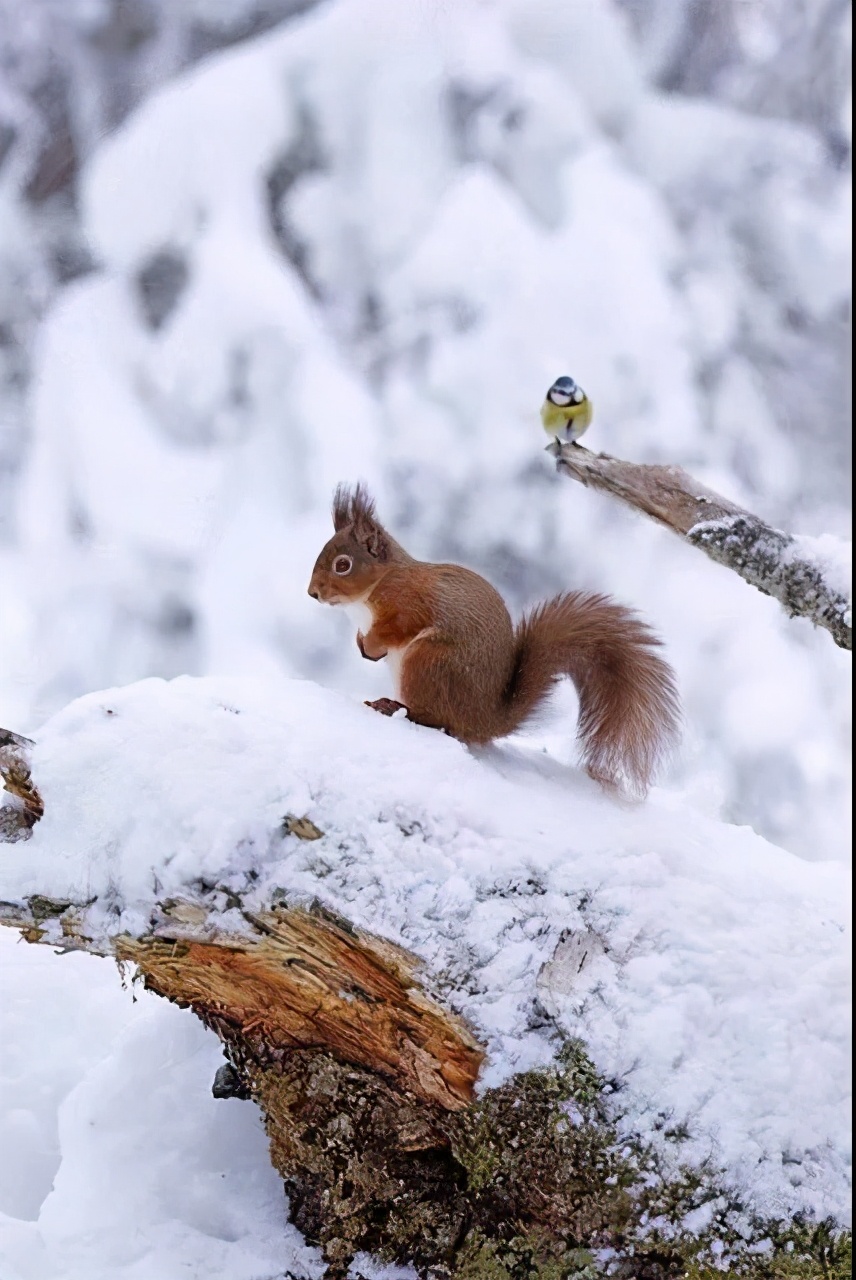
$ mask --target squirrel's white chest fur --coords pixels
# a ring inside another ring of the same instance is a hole
[[[390,649],[387,653],[386,658],[387,664],[391,674],[394,696],[397,701],[401,701],[401,674],[404,656],[409,648],[409,644],[396,649]]]
[[[366,635],[372,626],[373,618],[371,610],[364,599],[342,606],[355,624],[356,630]],[[401,669],[404,656],[410,644],[394,649],[390,649],[386,655],[386,659],[391,676],[395,699],[400,700],[401,686]]]
[[[364,598],[362,600],[346,604],[342,606],[355,625],[357,631],[365,635],[370,630],[373,620],[373,615]]]

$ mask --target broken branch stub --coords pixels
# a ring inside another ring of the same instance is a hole
[[[851,599],[827,581],[820,566],[804,555],[796,538],[777,529],[701,484],[679,467],[633,463],[604,454],[596,454],[578,444],[562,444],[555,440],[547,448],[556,459],[557,470],[587,486],[602,490],[663,525],[725,567],[730,568],[758,590],[777,599],[791,617],[802,616],[829,632],[838,646],[852,651]]]
[[[40,896],[22,905],[0,902],[0,923],[19,928],[27,940],[108,955],[137,966],[146,987],[183,1007],[190,1007],[242,1056],[275,1067],[297,1049],[329,1052],[340,1061],[367,1068],[423,1102],[455,1112],[472,1102],[474,1085],[485,1054],[462,1022],[428,996],[417,979],[418,959],[393,943],[357,929],[320,907],[284,907],[252,912],[230,894],[248,928],[237,933],[218,920],[224,906],[212,900],[173,900],[154,908],[152,932],[137,938],[124,934],[102,940],[91,914],[97,904],[54,902]]]
[[[454,1111],[468,1105],[484,1054],[463,1025],[424,994],[414,976],[418,959],[390,943],[332,920],[329,915],[291,907],[244,915],[252,927],[249,935],[222,935],[204,939],[182,927],[159,926],[157,935],[141,939],[116,938],[113,946],[116,958],[136,964],[144,975],[146,986],[174,1001],[189,1005],[226,1040],[239,1038],[252,1044],[255,1058],[277,1062],[298,1048],[326,1050],[342,1061],[366,1067],[426,1101]]]
[[[29,838],[34,825],[43,816],[44,806],[41,796],[32,779],[29,764],[29,753],[35,743],[30,739],[5,729],[0,729],[0,778],[4,787],[16,800],[16,804],[0,806],[0,841],[10,843]]]

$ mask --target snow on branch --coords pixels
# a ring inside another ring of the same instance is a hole
[[[831,538],[814,540],[784,533],[702,485],[679,467],[633,463],[602,453],[596,454],[579,445],[554,442],[547,448],[556,457],[558,470],[589,487],[601,489],[667,527],[763,592],[779,601],[791,617],[800,616],[829,631],[838,646],[852,651],[852,619],[849,580],[849,547]]]

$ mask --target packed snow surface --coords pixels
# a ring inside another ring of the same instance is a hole
[[[711,1154],[752,1208],[779,1215],[800,1209],[846,1217],[848,1178],[849,881],[842,864],[801,860],[769,844],[749,828],[729,826],[696,812],[679,793],[657,790],[641,805],[611,800],[581,773],[546,754],[508,744],[474,752],[438,732],[379,716],[356,701],[309,683],[180,678],[87,695],[56,716],[41,732],[32,767],[47,808],[29,843],[0,847],[0,897],[17,900],[34,893],[78,900],[98,897],[91,923],[105,934],[146,931],[155,900],[193,893],[200,880],[234,888],[261,905],[280,887],[292,904],[318,897],[354,922],[412,949],[425,961],[428,984],[467,1018],[489,1051],[482,1087],[553,1058],[556,1028],[583,1039],[599,1069],[617,1081],[627,1127],[654,1139],[661,1128],[687,1128],[677,1155],[696,1162]],[[325,835],[312,843],[281,833],[285,814],[310,817]],[[165,1034],[189,1037],[211,1068],[215,1051],[200,1033],[169,1029]],[[148,1074],[132,1083],[141,1108],[151,1106]]]

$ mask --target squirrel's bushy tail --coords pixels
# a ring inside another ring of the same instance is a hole
[[[623,782],[635,793],[645,793],[659,762],[678,738],[680,721],[679,700],[673,670],[656,652],[661,642],[634,612],[603,595],[582,592],[564,593],[535,608],[516,628],[516,660],[506,704],[513,731],[537,710],[558,677],[565,674],[573,680],[580,702],[578,733],[588,774],[603,784],[615,787]]]

